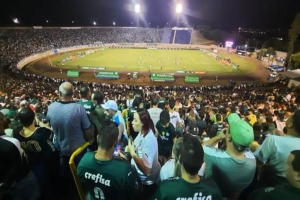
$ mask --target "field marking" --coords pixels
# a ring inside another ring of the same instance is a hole
[[[138,66],[141,67],[142,67],[145,62],[146,61],[148,57],[146,56],[142,63]]]
[[[195,64],[200,64],[196,62],[190,54],[188,54],[188,55]]]

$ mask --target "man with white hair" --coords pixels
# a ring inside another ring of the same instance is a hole
[[[47,119],[54,132],[55,140],[54,144],[56,145],[60,152],[61,156],[61,169],[62,175],[69,175],[69,167],[68,163],[71,156],[73,152],[87,141],[92,144],[94,140],[94,132],[85,110],[83,106],[73,101],[73,85],[69,82],[64,82],[59,86],[60,101],[52,103],[49,107],[47,114]]]

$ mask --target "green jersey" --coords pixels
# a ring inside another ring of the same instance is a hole
[[[121,158],[114,158],[108,161],[100,161],[95,158],[95,152],[87,152],[81,160],[77,168],[77,173],[83,185],[86,190],[89,197],[86,199],[93,200],[101,199],[112,200],[124,200],[132,198],[136,194],[141,193],[142,189],[142,184],[138,175],[134,167],[131,167],[129,162]]]
[[[197,183],[190,183],[181,178],[177,177],[175,177],[162,182],[156,192],[151,198],[151,200],[180,200],[185,199],[198,200],[222,200],[222,196],[218,187],[216,183],[211,179],[202,179]]]
[[[87,100],[81,99],[78,101],[78,105],[79,104],[83,106],[85,110],[88,115],[95,109],[95,107],[92,101],[91,100]]]
[[[288,200],[299,200],[300,198],[300,189],[289,185],[283,185],[285,186],[272,187],[260,189],[256,191],[250,195],[249,199],[262,200],[268,199],[277,200],[287,199]]]

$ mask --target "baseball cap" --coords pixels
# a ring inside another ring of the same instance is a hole
[[[20,105],[24,105],[28,102],[26,100],[22,100],[20,103]]]
[[[113,110],[117,111],[118,109],[117,103],[116,102],[112,100],[107,100],[109,101],[105,102],[105,104],[100,105],[106,110],[110,109]]]
[[[230,133],[234,144],[238,147],[239,150],[244,150],[250,147],[250,146],[254,140],[254,134],[252,126],[247,122],[240,118],[238,114],[234,113],[233,113],[228,116],[229,130]]]

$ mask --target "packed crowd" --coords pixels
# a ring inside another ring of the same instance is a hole
[[[84,29],[0,29],[0,67],[6,66],[8,67],[17,65],[17,62],[28,56],[33,54],[50,50],[57,48],[67,47],[81,45],[91,45],[96,42],[109,43],[159,43],[161,42],[164,29],[146,28],[86,28]]]
[[[1,155],[7,162],[1,162],[1,187],[3,198],[25,196],[31,199],[62,198],[66,192],[66,186],[62,192],[59,183],[67,186],[72,180],[68,164],[71,154],[86,141],[90,142],[89,152],[84,152],[75,159],[79,178],[89,199],[171,199],[175,198],[234,199],[280,199],[284,196],[290,199],[299,199],[299,170],[300,133],[299,88],[287,88],[282,84],[233,84],[213,86],[149,86],[117,85],[100,83],[66,82],[67,80],[54,79],[23,73],[17,74],[13,73],[8,76],[1,75],[0,115]],[[22,157],[26,154],[28,163]],[[20,159],[9,160],[18,156]],[[260,189],[269,186],[268,190]],[[6,173],[9,168],[11,173]],[[30,188],[24,187],[30,184]]]

